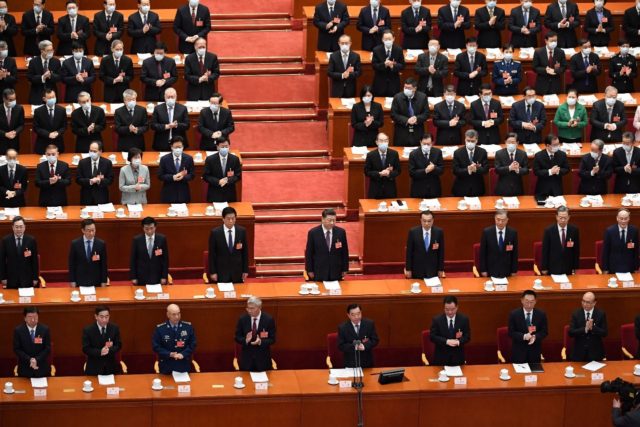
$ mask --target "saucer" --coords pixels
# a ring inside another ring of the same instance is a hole
[[[495,291],[495,287],[487,288],[486,287],[484,288],[483,289],[488,292],[492,292]]]
[[[8,394],[13,394],[15,393],[15,389],[10,391],[4,390],[3,388],[3,393]]]
[[[144,300],[146,298],[143,294],[143,296],[134,296],[134,299],[139,300]]]
[[[318,290],[314,290],[316,291],[310,291],[310,294],[313,295],[319,295],[321,292]]]
[[[92,387],[88,389],[82,388],[82,391],[86,393],[89,393],[94,391],[94,388]]]
[[[170,217],[176,217],[177,215],[177,213],[167,213],[167,216]]]
[[[564,375],[565,377],[571,379],[575,378],[577,376],[575,373],[571,375],[565,374]]]
[[[625,207],[629,207],[632,206],[632,203],[623,203],[625,202],[621,203],[621,205]]]
[[[237,389],[242,389],[246,387],[246,386],[247,385],[243,384],[240,386],[239,386],[235,384],[232,386]]]
[[[441,382],[449,382],[450,380],[450,379],[448,376],[445,381],[445,379],[442,379],[438,378],[438,381]]]
[[[339,384],[339,381],[336,380],[335,382],[327,381],[328,384],[334,386]]]
[[[617,283],[615,284],[611,284],[609,282],[607,286],[610,288],[618,288],[619,285]]]
[[[299,290],[298,294],[299,293],[301,295],[309,295],[310,293],[309,291],[305,291]]]
[[[216,298],[216,294],[215,293],[211,296],[208,296],[205,292],[205,298],[209,299],[213,299]]]
[[[162,385],[158,387],[156,387],[152,385],[152,387],[151,388],[156,391],[164,390],[163,389],[164,387]]]
[[[388,208],[382,209],[378,208],[378,212],[388,212],[389,209]]]
[[[215,216],[215,212],[213,213],[209,213],[205,212],[205,216]]]
[[[415,290],[411,289],[410,292],[410,293],[417,294],[422,293],[422,290],[420,289]]]
[[[541,285],[539,286],[534,285],[533,288],[535,290],[544,290],[544,286]]]
[[[633,375],[636,376],[640,377],[640,373],[633,372]]]
[[[470,209],[467,207],[463,207],[465,208],[458,207],[458,210],[460,210],[464,211]]]
[[[69,299],[73,302],[77,302],[81,301],[81,298],[80,297],[76,298],[73,298],[73,297]]]
[[[126,214],[121,214],[123,215],[116,214],[115,216],[118,218],[125,218],[127,217]]]
[[[499,379],[505,381],[507,381],[511,379],[511,376],[508,376],[504,377],[500,376]]]

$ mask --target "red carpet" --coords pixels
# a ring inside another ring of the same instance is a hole
[[[286,122],[279,124],[264,122],[243,122],[237,125],[235,131],[231,136],[234,149],[243,152],[303,151],[308,150],[328,150],[326,130],[326,122],[315,121],[301,122]]]
[[[249,172],[243,173],[243,201],[257,203],[315,202],[330,201],[342,201],[344,192],[343,171],[309,171],[277,172]]]
[[[264,58],[265,61],[272,62],[276,62],[280,58],[301,59],[303,54],[303,31],[212,31],[209,35],[209,49],[216,53],[221,61],[236,60],[246,57],[249,61],[255,58]]]
[[[267,1],[261,0],[202,0],[202,4],[208,6],[212,14],[235,14],[258,13],[278,13],[289,14],[292,10],[292,0],[271,0]]]
[[[277,104],[272,106],[277,108],[279,104],[290,105],[294,103],[314,103],[315,75],[284,75],[262,76],[223,76],[219,79],[218,87],[220,91],[231,105],[240,103],[247,104]]]

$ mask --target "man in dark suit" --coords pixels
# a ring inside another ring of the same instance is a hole
[[[360,11],[357,22],[356,27],[362,34],[362,40],[361,45],[363,50],[370,51],[375,47],[381,44],[381,36],[384,31],[391,28],[391,17],[388,8],[381,5],[379,0],[372,0],[368,6],[364,6]]]
[[[326,0],[326,2],[322,2],[316,5],[313,18],[313,24],[318,30],[318,34],[317,51],[332,52],[339,50],[338,42],[339,38],[344,34],[344,29],[349,23],[350,19],[346,5],[341,2],[334,0]]]
[[[640,315],[637,315],[634,321],[634,328],[635,336],[638,341],[640,341]],[[636,359],[640,359],[640,347],[639,345],[636,355]]]
[[[571,318],[569,330],[569,336],[574,338],[574,342],[572,355],[570,356],[572,361],[586,362],[595,361],[602,361],[605,357],[605,352],[603,340],[608,334],[608,330],[606,313],[596,307],[596,298],[594,292],[587,292],[583,294],[581,303],[582,307],[574,311]]]
[[[442,48],[455,48],[462,49],[465,45],[465,31],[471,28],[469,9],[460,5],[460,0],[450,0],[450,4],[443,6],[439,8],[437,17],[438,21],[438,26],[440,30],[440,37]]]
[[[65,108],[57,104],[57,100],[55,92],[51,89],[46,89],[42,99],[45,104],[35,109],[33,116],[33,130],[36,134],[34,151],[38,154],[44,154],[47,146],[54,144],[62,154],[65,150],[64,143],[64,136],[67,126],[67,120]]]
[[[305,254],[305,270],[310,280],[321,281],[331,281],[343,279],[349,269],[349,251],[346,233],[344,229],[335,225],[336,221],[336,212],[332,209],[326,209],[322,211],[322,221],[321,225],[310,229],[308,233]]]
[[[116,0],[103,0],[104,10],[96,13],[93,19],[93,31],[96,38],[95,48],[94,52],[96,56],[103,56],[111,53],[111,45],[113,41],[122,39],[124,28],[124,18],[122,14],[116,10]]]
[[[605,98],[597,101],[593,104],[590,117],[591,131],[590,140],[600,139],[607,143],[613,143],[622,140],[622,134],[626,127],[627,120],[625,112],[625,107],[623,103],[617,99],[618,92],[616,88],[612,86],[608,86],[605,90]]]
[[[207,100],[212,96],[215,91],[216,83],[220,75],[219,65],[217,55],[207,51],[207,42],[205,38],[200,38],[194,43],[195,51],[186,56],[184,65],[185,69],[185,78],[187,82],[187,101]]]
[[[13,349],[18,361],[17,365],[19,377],[35,378],[47,377],[51,375],[51,368],[49,360],[51,349],[51,341],[49,329],[46,325],[39,323],[39,311],[37,307],[33,306],[23,308],[24,322],[15,328],[13,336]]]
[[[80,203],[84,205],[96,205],[109,203],[109,187],[113,181],[112,161],[102,156],[102,142],[92,142],[89,147],[89,157],[80,160],[77,169],[76,183],[81,187],[80,198]]]
[[[543,95],[560,93],[562,88],[562,83],[564,72],[567,66],[565,54],[563,50],[557,47],[557,35],[550,30],[545,36],[546,45],[536,50],[533,57],[533,68],[537,75],[535,89],[537,93]]]
[[[566,206],[561,206],[557,209],[556,218],[556,223],[546,228],[543,235],[542,248],[541,274],[561,275],[565,274],[569,275],[574,274],[579,267],[580,259],[580,245],[579,228],[569,222],[570,217],[569,210]]]
[[[35,55],[29,62],[27,69],[27,78],[30,83],[30,89],[28,99],[28,103],[32,105],[38,105],[42,104],[43,93],[48,89],[54,90],[54,96],[57,91],[57,84],[61,79],[61,64],[59,60],[53,57],[54,48],[51,42],[47,40],[40,42],[39,46],[40,50],[39,55]]]
[[[640,192],[640,148],[634,146],[634,135],[630,132],[623,132],[622,146],[615,149],[612,155],[612,166],[615,174],[614,193],[619,194],[637,193]]]
[[[625,35],[624,38],[628,41],[631,46],[640,46],[640,8],[636,5],[634,5],[625,10],[623,17],[623,22],[621,27],[623,30]]]
[[[139,53],[153,53],[158,37],[162,30],[158,14],[154,12],[150,11],[150,0],[137,0],[138,6],[138,11],[130,15],[127,22],[127,33],[133,39],[132,41],[130,53],[134,54]]]
[[[17,56],[17,53],[14,42],[14,37],[18,32],[19,29],[14,16],[8,12],[8,4],[6,0],[2,0],[0,3],[0,11],[2,11],[2,20],[0,23],[0,40],[7,44],[8,55],[12,57]]]
[[[190,194],[189,181],[193,180],[194,176],[194,164],[192,156],[183,152],[184,148],[184,142],[183,138],[179,136],[175,136],[172,140],[170,146],[172,154],[168,154],[162,157],[159,164],[158,176],[163,185],[161,192],[161,203],[189,203],[191,199]]]
[[[241,179],[242,167],[239,157],[234,154],[230,153],[230,143],[226,138],[221,137],[218,143],[218,152],[211,155],[206,158],[203,176],[203,180],[208,183],[207,198],[207,203],[220,202],[234,202],[238,201],[236,187]]]
[[[262,311],[262,300],[255,296],[251,296],[247,301],[246,312],[238,320],[235,335],[235,343],[241,346],[241,354],[237,356],[239,360],[239,367],[241,371],[262,372],[272,369],[272,364],[270,348],[276,341],[276,327],[273,317],[267,313]]]
[[[464,352],[464,345],[470,341],[470,326],[468,316],[458,312],[458,299],[454,296],[450,295],[445,297],[443,301],[444,307],[444,313],[433,317],[430,329],[430,340],[435,344],[433,360],[430,364],[436,366],[460,366],[466,363]]]
[[[374,70],[373,91],[374,96],[383,97],[392,97],[400,91],[400,73],[405,67],[404,53],[401,47],[394,44],[394,37],[391,30],[385,30],[382,37],[383,44],[374,48],[372,55],[372,66]]]
[[[7,88],[2,91],[2,100],[3,98],[2,108],[0,108],[0,154],[5,154],[10,148],[18,152],[20,148],[20,135],[24,129],[25,115],[23,106],[16,103],[16,93],[14,89]]]
[[[232,112],[227,108],[223,107],[223,96],[217,92],[212,94],[210,100],[210,108],[203,108],[200,112],[198,123],[198,130],[201,136],[200,143],[200,149],[208,151],[213,151],[217,150],[217,144],[223,140],[230,140],[230,134],[234,132],[235,128]]]
[[[28,171],[26,167],[17,163],[17,152],[13,148],[9,148],[6,153],[7,164],[0,167],[0,206],[5,207],[21,207],[26,206],[25,195],[28,184]]]
[[[413,150],[409,156],[409,174],[411,178],[411,182],[410,197],[417,198],[434,198],[442,196],[440,177],[444,171],[443,156],[440,149],[433,146],[433,138],[429,133],[423,135],[421,140],[419,149]]]
[[[82,342],[82,350],[87,358],[84,371],[84,375],[111,375],[120,373],[121,369],[117,359],[116,354],[121,351],[122,346],[119,327],[115,324],[110,322],[110,308],[101,304],[101,306],[96,307],[94,317],[96,322],[88,325],[83,329]]]
[[[544,200],[549,196],[556,196],[563,195],[563,176],[567,175],[571,170],[568,162],[566,153],[560,150],[560,143],[558,138],[552,134],[548,134],[545,138],[545,145],[546,149],[538,152],[534,155],[534,162],[533,167],[534,173],[537,177],[535,192],[536,200]]]
[[[379,344],[379,339],[375,327],[374,321],[366,318],[362,318],[362,310],[359,304],[349,304],[347,310],[348,320],[339,325],[337,342],[338,348],[344,355],[344,363],[345,367],[356,368],[356,352],[359,352],[360,368],[370,368],[374,366],[373,349]]]
[[[585,93],[590,94],[599,92],[597,79],[601,72],[600,60],[597,54],[591,51],[591,42],[582,38],[580,41],[581,51],[572,56],[569,62],[569,68],[573,77],[573,83],[571,86],[576,89],[580,94]]]
[[[602,263],[601,268],[604,274],[624,273],[629,272],[633,273],[637,271],[639,267],[639,239],[637,227],[630,224],[630,213],[628,209],[623,208],[618,210],[616,219],[618,225],[612,225],[605,230],[602,252]]]
[[[66,0],[66,6],[67,14],[58,19],[56,33],[59,43],[57,50],[59,56],[72,54],[73,44],[78,43],[83,50],[87,52],[86,42],[90,35],[90,27],[88,17],[78,14],[78,5],[75,0]]]
[[[470,105],[471,119],[471,123],[478,134],[478,142],[480,145],[489,144],[494,144],[502,139],[500,133],[500,128],[504,118],[501,103],[492,97],[492,92],[491,85],[487,83],[483,83],[480,87],[480,98],[474,101]]]
[[[434,216],[431,211],[427,210],[421,212],[420,217],[421,226],[414,227],[409,230],[406,247],[405,268],[405,277],[410,278],[421,279],[435,277],[444,277],[444,269],[445,247],[444,233],[442,229],[434,226]]]
[[[548,4],[545,15],[544,24],[549,31],[554,31],[558,36],[558,46],[561,48],[573,48],[577,46],[576,28],[580,27],[580,16],[578,8],[575,3],[565,0],[559,0]]]
[[[513,60],[513,47],[510,43],[503,46],[503,59],[494,63],[492,74],[492,82],[495,88],[495,93],[499,95],[506,96],[514,95],[518,92],[518,88],[523,76],[521,63]]]
[[[388,150],[389,140],[387,135],[383,133],[379,133],[376,139],[377,150],[369,151],[366,157],[364,171],[365,176],[369,178],[368,198],[373,199],[384,199],[397,197],[396,179],[400,173],[400,163],[398,153],[394,150]]]
[[[346,98],[350,98],[355,97],[357,79],[362,73],[360,55],[350,50],[351,44],[351,38],[347,35],[342,35],[339,40],[339,49],[330,55],[327,70],[328,77],[332,80],[331,89],[331,97]]]
[[[612,159],[607,155],[603,153],[604,145],[604,141],[596,139],[591,144],[591,151],[583,156],[580,162],[579,177],[580,175],[580,183],[578,193],[588,195],[603,195],[608,193],[608,184],[613,172]]]
[[[133,285],[143,286],[147,284],[159,284],[164,285],[168,283],[169,253],[166,236],[156,232],[157,228],[157,223],[153,217],[147,216],[141,222],[143,233],[134,237],[132,241],[130,260],[130,278]]]
[[[248,264],[249,252],[246,229],[242,226],[236,225],[237,217],[237,211],[232,207],[225,207],[222,211],[222,215],[223,225],[222,225],[210,231],[208,248],[209,254],[209,269],[208,273],[211,280],[217,283],[225,283],[229,282],[238,283],[243,283],[248,276],[249,271]]]
[[[77,101],[81,106],[74,110],[71,115],[71,126],[73,134],[76,135],[75,153],[85,153],[89,151],[90,144],[93,142],[102,142],[102,132],[106,126],[105,112],[102,108],[92,106],[91,101],[91,97],[89,93],[83,91],[78,94]]]
[[[174,85],[178,77],[175,60],[165,56],[166,46],[163,42],[157,42],[154,49],[154,55],[148,58],[143,61],[140,80],[145,84],[144,97],[144,101],[163,101],[165,91]]]
[[[145,148],[144,133],[149,129],[147,113],[145,108],[136,104],[137,96],[136,92],[132,89],[128,89],[123,92],[124,105],[116,109],[114,113],[114,127],[118,136],[117,151],[127,151],[134,147],[144,151]]]
[[[415,72],[419,75],[418,90],[430,97],[439,97],[443,95],[444,87],[443,80],[445,80],[449,74],[448,67],[448,58],[446,55],[439,53],[439,44],[438,40],[429,40],[428,52],[420,54],[415,65]]]
[[[436,142],[437,146],[452,146],[461,144],[461,133],[466,124],[466,109],[464,104],[455,99],[456,94],[454,85],[446,85],[444,95],[444,101],[437,103],[434,107],[433,123],[437,129]]]
[[[586,12],[583,30],[588,34],[588,38],[593,46],[607,46],[611,45],[611,34],[615,29],[613,15],[609,9],[604,8],[605,0],[599,0],[594,2],[594,7],[590,9]]]
[[[7,42],[0,40],[0,93],[6,89],[14,89],[18,80],[18,72],[15,57],[10,57]],[[0,19],[0,29],[3,22]]]
[[[37,56],[40,50],[39,46],[39,42],[46,40],[50,40],[54,30],[54,21],[52,13],[45,9],[45,0],[34,0],[32,9],[26,11],[22,16],[22,33],[24,36],[24,55],[31,56]]]
[[[488,173],[489,169],[487,153],[484,148],[477,146],[478,135],[475,130],[470,129],[465,132],[465,146],[459,148],[454,152],[452,169],[455,177],[452,190],[453,196],[464,197],[470,197],[483,196],[485,193],[484,175]]]
[[[168,88],[164,94],[164,103],[159,104],[154,108],[150,125],[154,132],[153,145],[153,149],[157,151],[169,151],[170,142],[176,137],[181,137],[183,142],[184,146],[188,146],[187,137],[187,131],[189,128],[189,118],[187,108],[183,105],[176,102],[177,94],[175,88]]]
[[[509,336],[512,340],[512,363],[541,363],[542,342],[548,334],[547,318],[545,312],[535,308],[537,296],[534,290],[526,290],[522,293],[521,300],[522,308],[515,309],[510,313],[508,327],[508,332]]]
[[[536,92],[533,88],[527,87],[524,90],[525,98],[513,104],[510,112],[509,123],[512,131],[516,133],[518,142],[523,144],[540,143],[542,139],[542,132],[545,127],[547,119],[544,104],[536,99]]]
[[[424,125],[429,117],[429,110],[427,96],[421,92],[417,92],[417,83],[413,78],[409,78],[405,81],[403,92],[396,94],[393,98],[391,109],[391,116],[394,122],[394,146],[417,146],[422,138],[424,131]]]
[[[496,6],[496,0],[486,0],[486,7],[476,9],[474,20],[474,24],[475,28],[478,32],[478,48],[500,48],[502,45],[501,32],[505,27],[505,13],[503,9]]]
[[[103,91],[104,101],[110,103],[123,103],[123,92],[129,88],[129,84],[134,79],[133,64],[132,59],[124,55],[124,43],[120,40],[115,40],[111,43],[110,52],[112,53],[103,57],[100,64],[99,76],[103,83]]]
[[[515,275],[518,269],[518,238],[517,231],[511,227],[507,227],[508,221],[508,212],[505,210],[497,210],[494,216],[495,226],[484,228],[481,238],[480,252],[479,256],[480,260],[480,273],[482,277],[505,277]]]
[[[531,0],[520,0],[521,5],[512,9],[509,15],[509,23],[508,28],[511,33],[511,43],[514,48],[531,47],[537,47],[537,36],[541,29],[541,15],[539,9],[531,6]]]
[[[3,288],[14,289],[25,287],[34,287],[38,286],[39,268],[38,250],[36,241],[33,236],[25,234],[26,227],[24,218],[20,216],[15,216],[12,220],[12,233],[5,236],[2,240],[0,248],[0,278]]]
[[[420,1],[409,0],[410,6],[404,9],[401,13],[401,25],[403,36],[403,41],[402,45],[403,49],[425,49],[429,40],[429,34],[432,24],[430,10],[422,5]]]
[[[189,0],[187,4],[181,6],[177,9],[173,25],[173,32],[177,35],[179,40],[178,45],[179,52],[185,54],[193,53],[195,51],[194,46],[195,41],[199,38],[206,38],[211,29],[211,16],[209,8],[198,1],[200,0]]]
[[[68,103],[76,102],[80,93],[83,92],[92,93],[92,85],[96,78],[96,73],[91,60],[84,55],[83,47],[77,42],[73,42],[72,46],[73,50],[73,56],[63,61],[61,71],[62,80],[65,86],[65,92],[64,101]]]
[[[494,194],[498,196],[505,196],[509,197],[520,196],[524,194],[523,183],[523,176],[528,175],[529,171],[528,157],[526,152],[518,148],[517,134],[513,133],[509,133],[505,141],[506,147],[495,152],[494,165],[495,171],[498,176],[498,180],[494,188]]]
[[[39,163],[36,169],[36,176],[35,185],[40,188],[39,201],[39,206],[47,207],[64,206],[68,205],[67,198],[66,187],[71,184],[71,174],[67,163],[58,159],[58,149],[53,143],[46,147],[45,155],[48,161]]]
[[[454,66],[454,74],[458,79],[457,93],[462,96],[469,96],[478,94],[483,77],[487,75],[487,63],[485,55],[481,52],[477,52],[477,40],[473,37],[467,38],[466,51],[457,55]]]
[[[103,240],[96,238],[96,222],[91,218],[82,220],[81,225],[83,236],[72,241],[70,246],[69,255],[69,271],[70,283],[72,287],[81,286],[99,286],[103,287],[107,286],[108,280],[107,265],[107,249],[106,244]]]

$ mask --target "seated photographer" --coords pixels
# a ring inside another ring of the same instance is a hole
[[[617,397],[613,399],[612,416],[612,424],[616,427],[640,427],[640,395],[637,394],[633,402],[633,406],[627,411],[623,412],[621,401]]]

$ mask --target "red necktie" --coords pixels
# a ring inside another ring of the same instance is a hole
[[[549,51],[548,61],[548,65],[549,67],[553,67],[554,63],[554,60],[552,51]]]
[[[257,318],[253,318],[252,331],[252,335],[254,335],[255,336],[257,332]]]
[[[192,23],[195,27],[196,17],[195,8],[194,10],[192,7],[191,12]]]
[[[55,171],[53,163],[50,167],[50,177],[54,177],[55,175]]]
[[[203,56],[199,56],[200,73],[204,75],[205,69],[203,58],[204,58]]]
[[[562,228],[561,242],[563,249],[566,245],[566,237],[565,228]]]

